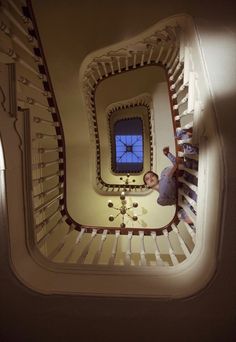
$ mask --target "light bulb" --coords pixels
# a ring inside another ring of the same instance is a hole
[[[108,203],[108,207],[113,207],[113,204],[111,200],[109,200]]]

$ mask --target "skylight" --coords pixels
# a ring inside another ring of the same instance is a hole
[[[143,168],[144,153],[143,146],[143,128],[142,119],[139,117],[135,117],[131,118],[127,118],[116,121],[114,125],[113,136],[114,141],[112,154],[113,166],[113,171],[119,173],[126,173],[130,172],[135,173],[141,172]]]

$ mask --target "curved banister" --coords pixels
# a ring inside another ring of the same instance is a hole
[[[28,127],[31,131],[32,150],[33,159],[31,167],[33,173],[32,184],[37,190],[33,191],[32,199],[34,203],[34,218],[35,234],[34,238],[35,244],[40,249],[63,224],[67,224],[66,230],[57,245],[50,249],[46,254],[48,258],[55,258],[74,232],[78,231],[74,247],[72,246],[71,253],[81,240],[83,235],[89,234],[92,238],[83,255],[78,262],[84,262],[89,249],[98,234],[101,238],[100,246],[95,259],[96,263],[100,257],[104,242],[109,234],[115,236],[115,243],[118,235],[127,236],[130,245],[127,250],[127,261],[130,265],[131,241],[132,237],[138,237],[141,243],[140,258],[142,266],[146,264],[144,239],[151,237],[156,245],[156,257],[157,265],[166,263],[159,260],[160,254],[157,243],[158,238],[164,238],[169,249],[170,261],[175,266],[178,262],[168,233],[175,234],[186,258],[188,254],[184,241],[180,235],[178,226],[179,222],[178,211],[182,207],[196,223],[194,208],[196,208],[195,202],[189,197],[190,193],[188,188],[193,191],[194,187],[188,183],[193,181],[182,177],[191,169],[191,163],[186,166],[181,165],[182,172],[177,176],[178,180],[186,186],[185,191],[178,191],[178,201],[175,214],[171,222],[161,228],[130,228],[104,227],[84,225],[75,221],[69,215],[66,204],[66,166],[64,133],[56,101],[41,44],[36,24],[34,22],[35,27],[27,27],[31,36],[30,43],[34,42],[33,49],[37,57],[34,61],[38,66],[38,71],[18,55],[13,48],[11,54],[13,58],[28,70],[41,79],[42,88],[35,84],[31,79],[20,74],[18,81],[30,89],[34,89],[37,93],[41,94],[41,98],[27,93],[25,97],[18,96],[18,102],[22,108],[29,105],[34,107],[41,112],[25,118]],[[94,128],[94,135],[96,139],[96,148],[99,156],[99,133],[96,124],[96,111],[94,98],[98,85],[108,77],[115,76],[119,73],[128,72],[138,68],[142,68],[154,65],[165,69],[172,115],[173,133],[181,126],[181,117],[185,115],[182,109],[188,102],[188,94],[179,99],[188,87],[182,83],[184,78],[184,62],[180,61],[178,44],[173,45],[167,38],[169,33],[164,29],[165,35],[158,40],[158,47],[162,38],[161,50],[155,51],[155,47],[146,44],[132,47],[132,53],[126,54],[125,49],[121,54],[117,53],[115,57],[111,55],[107,60],[95,58],[91,65],[97,71],[97,77],[92,77],[88,72],[86,77],[87,89]],[[99,178],[100,171],[97,176],[101,186],[107,187],[107,194],[111,191],[124,189],[124,184],[108,184]],[[175,138],[176,154],[183,157],[182,161],[183,165],[186,159],[183,147],[186,142]],[[31,2],[27,1],[29,8],[24,10],[24,15],[34,21]],[[144,185],[127,185],[127,191],[145,189]],[[186,229],[195,243],[195,233],[190,225],[186,224]],[[73,254],[68,254],[64,261],[68,261]],[[110,262],[114,262],[114,248]],[[186,129],[192,130],[191,122]],[[46,167],[49,171],[44,174]],[[142,51],[144,45],[147,50]],[[190,208],[188,203],[193,204]],[[109,67],[105,64],[109,62]]]
[[[23,9],[24,15],[32,21],[34,30],[29,32],[38,42],[38,47],[36,51],[37,55],[42,58],[43,64],[39,68],[40,72],[47,76],[47,82],[44,81],[44,87],[45,91],[49,91],[52,95],[48,99],[49,106],[55,108],[55,110],[52,114],[53,121],[58,124],[55,127],[57,135],[62,138],[58,141],[58,146],[62,149],[59,153],[59,158],[64,162],[60,165],[60,169],[64,171],[64,175],[59,178],[64,185],[63,189],[64,195],[60,202],[60,204],[65,206],[61,214],[67,216],[66,223],[70,225],[73,223],[77,230],[85,228],[87,232],[91,232],[95,228],[97,229],[98,233],[103,232],[104,227],[94,227],[81,224],[72,219],[68,212],[66,202],[67,197],[66,192],[66,166],[65,143],[64,133],[58,108],[51,80],[42,46],[41,40],[39,34],[35,17],[33,11],[32,5],[30,0],[26,0],[28,9]],[[179,123],[174,120],[173,107],[176,103],[176,99],[173,100],[170,93],[171,82],[169,81],[168,72],[165,65],[161,62],[152,62],[149,54],[150,58],[146,61],[143,61],[143,65],[135,63],[135,68],[139,68],[143,67],[156,65],[165,69],[166,73],[167,82],[170,82],[168,87],[172,113],[173,128],[179,127]],[[109,72],[103,67],[104,77],[101,69],[99,73],[99,78],[95,81],[91,93],[91,103],[95,103],[94,98],[98,85],[108,77],[116,76],[116,73],[132,71],[128,68],[122,69],[118,62],[118,69]],[[172,223],[178,224],[179,220],[177,215],[178,207],[177,206],[175,215],[171,222],[163,227],[157,228],[144,228],[145,235],[149,235],[153,231],[157,233],[157,235],[161,235],[164,230],[172,231],[171,227]],[[121,184],[108,184],[101,179],[101,184],[109,189],[110,188],[125,188]],[[129,190],[136,189],[145,189],[145,185],[130,185],[125,187]],[[128,230],[133,232],[137,236],[141,228],[128,228]],[[117,228],[117,227],[107,227],[105,228],[113,234]],[[127,229],[120,229],[121,234],[127,235]],[[175,139],[176,151],[180,150]],[[96,112],[96,107],[92,106],[94,114]],[[172,57],[174,63],[175,57],[175,51]],[[95,138],[98,133],[95,128]],[[98,142],[97,149],[101,149]],[[167,54],[171,55],[171,50],[167,53]],[[98,63],[98,59],[94,62]],[[166,57],[166,63],[168,59]],[[100,179],[99,175],[97,178]]]

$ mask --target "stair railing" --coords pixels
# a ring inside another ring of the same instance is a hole
[[[127,248],[125,253],[124,264],[151,265],[154,257],[156,265],[175,265],[189,256],[193,249],[196,238],[196,221],[197,203],[193,193],[197,194],[197,155],[188,155],[185,150],[185,146],[192,143],[176,139],[178,154],[183,160],[183,173],[178,180],[184,185],[179,191],[179,200],[178,205],[183,208],[193,221],[193,227],[184,222],[186,231],[193,242],[185,242],[183,230],[179,228],[179,221],[177,214],[166,227],[154,229],[143,229],[139,228],[117,229],[117,227],[90,227],[75,223],[66,210],[66,199],[65,150],[63,129],[47,67],[31,6],[30,1],[23,8],[23,13],[12,0],[7,0],[2,7],[1,20],[1,30],[4,35],[4,40],[1,48],[4,53],[11,58],[16,70],[18,115],[24,114],[25,127],[29,128],[25,133],[24,139],[30,150],[27,161],[31,160],[32,181],[27,181],[27,190],[28,196],[32,192],[32,205],[34,213],[34,242],[44,256],[59,263],[98,264],[109,236],[113,238],[113,247],[105,262],[111,265],[116,262],[118,241],[123,236],[127,236]],[[128,51],[119,51],[97,59],[91,62],[87,73],[85,89],[90,106],[92,118],[96,129],[96,119],[94,101],[94,92],[99,82],[108,77],[115,74],[154,64],[165,68],[168,78],[170,93],[174,127],[181,128],[194,132],[193,121],[194,110],[190,107],[191,89],[196,89],[196,79],[185,74],[185,65],[189,62],[187,52],[182,60],[179,52],[178,37],[179,27],[175,29],[167,28],[162,32],[157,32],[152,39],[152,44],[141,42]],[[137,240],[140,244],[140,248],[138,262],[133,260],[132,242]],[[183,258],[178,257],[173,242],[177,238]],[[159,246],[165,243],[168,253],[164,257]],[[94,251],[93,244],[100,238],[99,246],[92,259]],[[191,119],[187,124],[181,123],[186,117]],[[115,187],[108,184],[108,190]],[[27,116],[25,108],[30,109]],[[145,243],[150,249],[145,248]],[[152,242],[152,248],[149,247]]]

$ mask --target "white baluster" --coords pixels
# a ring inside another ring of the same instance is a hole
[[[16,57],[12,57],[14,58],[22,65],[27,69],[38,76],[40,79],[44,79],[45,77],[45,76],[41,74],[36,70],[32,67],[26,62],[18,56],[15,54]]]
[[[179,63],[176,67],[175,71],[174,72],[170,78],[168,78],[172,81],[174,81],[175,78],[177,74],[181,68],[182,67],[182,63]],[[184,70],[182,70],[182,71],[178,77],[175,83],[175,85],[176,87],[178,83],[182,80],[183,80],[184,76]]]
[[[115,56],[117,61],[118,69],[118,73],[121,73],[121,69],[120,60],[120,56]]]
[[[129,69],[128,60],[128,56],[126,56],[125,59],[126,67],[126,71],[130,70]]]
[[[195,185],[189,182],[183,177],[178,177],[178,180],[183,183],[185,184],[192,190],[197,194],[198,192],[198,187]]]
[[[179,204],[184,210],[190,218],[196,228],[196,216],[186,203],[185,203],[181,200],[180,199]],[[180,190],[179,188],[179,192],[180,194]]]
[[[157,243],[157,239],[156,232],[151,232],[151,235],[155,244],[155,252],[156,262],[157,266],[164,266],[165,264],[165,263],[161,258],[161,254]]]
[[[172,95],[172,99],[173,99],[177,98],[178,94],[179,96],[181,92],[185,90],[186,86],[185,85],[181,85],[176,93]]]
[[[171,260],[173,264],[173,265],[177,265],[179,263],[178,260],[175,255],[169,238],[169,234],[167,230],[165,230],[167,229],[163,230],[163,235],[165,236],[167,243],[169,251],[169,253]]]
[[[141,64],[139,65],[143,66],[144,64],[145,51],[142,51],[141,62]]]
[[[179,107],[186,103],[188,100],[188,93],[179,103],[173,106],[174,111],[175,110],[179,109]]]
[[[81,228],[81,230],[78,234],[74,244],[72,247],[72,248],[69,253],[65,258],[64,261],[65,263],[68,262],[68,261],[72,255],[74,251],[77,247],[80,242],[85,231],[85,228]]]
[[[104,230],[101,236],[101,239],[98,250],[95,255],[93,259],[92,265],[93,264],[97,264],[100,258],[102,252],[103,246],[107,236],[107,230]]]
[[[190,114],[188,111],[188,109],[187,109],[185,110],[180,114],[175,116],[175,121],[177,121],[181,119],[183,117],[189,115],[193,115],[192,111]]]
[[[137,55],[137,51],[134,51],[133,54],[133,67],[135,70],[136,66],[136,61]]]
[[[196,234],[189,224],[185,222],[183,222],[187,230],[191,237],[194,244],[196,243]]]
[[[19,31],[29,39],[29,35],[28,33],[21,25],[12,15],[4,6],[2,6],[2,10],[3,12],[13,24],[17,27]],[[34,39],[33,36],[32,38]]]
[[[168,59],[171,53],[173,47],[172,44],[171,44],[168,49],[167,52],[166,56],[163,61],[163,63],[162,61],[163,65],[167,64]]]
[[[183,195],[187,202],[196,210],[196,206],[197,208],[196,202],[192,199],[180,188],[179,191],[180,194]]]
[[[198,171],[196,170],[183,167],[182,170],[183,170],[197,177],[198,177]]]
[[[57,126],[57,127],[59,126],[59,122],[56,122],[40,118],[41,117],[33,117],[33,122],[42,124],[46,124],[52,126]]]
[[[150,49],[148,59],[147,64],[150,64],[153,52],[154,49],[153,44]]]
[[[51,227],[50,228],[44,236],[40,238],[37,242],[38,247],[41,248],[44,243],[45,243],[55,230],[62,222],[62,217],[60,217],[60,219]],[[52,215],[48,218],[42,221],[43,222],[38,225],[38,228],[40,224],[41,225],[41,229],[46,226],[49,222],[51,217],[54,218],[58,213],[58,211]],[[36,231],[36,234],[41,233],[41,231]],[[35,226],[36,230],[37,230],[37,225],[36,228]]]
[[[168,74],[171,75],[173,73],[179,62],[179,56],[178,54],[176,58],[173,63],[173,64],[168,71]]]
[[[185,243],[183,239],[180,235],[179,230],[175,224],[173,224],[171,225],[173,230],[177,236],[178,240],[183,251],[186,257],[186,258],[190,256],[190,253],[188,248]]]
[[[114,74],[114,70],[112,58],[109,62],[112,74],[113,76]]]
[[[128,232],[128,234],[127,239],[128,239],[127,243],[127,247],[125,259],[125,263],[126,265],[130,265],[131,263],[131,246],[132,232]]]
[[[171,57],[169,62],[167,64],[167,68],[172,68],[172,65],[175,60],[178,56],[176,56],[179,50],[179,46],[177,45],[176,45]],[[168,72],[169,74],[169,71]]]
[[[195,87],[196,73],[192,72],[189,73],[189,78],[188,95],[189,93],[188,107],[187,109],[189,113],[194,111],[195,101]]]
[[[112,252],[111,256],[109,260],[109,265],[113,265],[114,263],[117,250],[118,240],[120,235],[120,231],[118,230],[116,230],[115,235],[114,244],[113,242]]]
[[[74,230],[75,226],[76,225],[72,224],[71,225],[68,230],[68,232],[64,235],[62,239],[56,247],[50,254],[48,257],[52,260],[53,259],[58,255],[65,245],[67,240],[70,235],[70,233]]]
[[[188,47],[185,47],[184,62],[184,78],[183,82],[184,84],[188,84],[189,82],[190,66],[190,52]]]
[[[94,87],[91,82],[89,78],[88,77],[84,77],[84,78],[86,81],[87,86],[93,91],[94,89]]]
[[[51,95],[51,93],[37,86],[26,78],[22,76],[18,79],[18,83],[19,82],[30,88],[31,88],[39,92],[45,96],[50,97]]]
[[[105,62],[103,60],[101,63],[106,77],[108,77],[108,73]]]
[[[160,46],[160,48],[159,53],[155,61],[155,63],[158,63],[162,54],[164,48],[164,44],[162,43],[157,46],[161,45]]]
[[[93,229],[92,233],[91,234],[90,240],[86,246],[80,257],[78,258],[77,263],[84,263],[85,259],[89,252],[90,247],[97,233],[97,229]]]
[[[139,231],[140,243],[140,252],[141,264],[142,266],[146,266],[147,262],[146,261],[145,252],[144,237],[144,233],[143,231]]]
[[[103,78],[100,70],[99,67],[98,63],[94,62],[94,64],[93,64],[97,72],[100,79],[101,81],[102,79]]]
[[[97,84],[98,83],[96,78],[93,72],[93,70],[91,70],[90,76],[91,76],[95,84]]]

